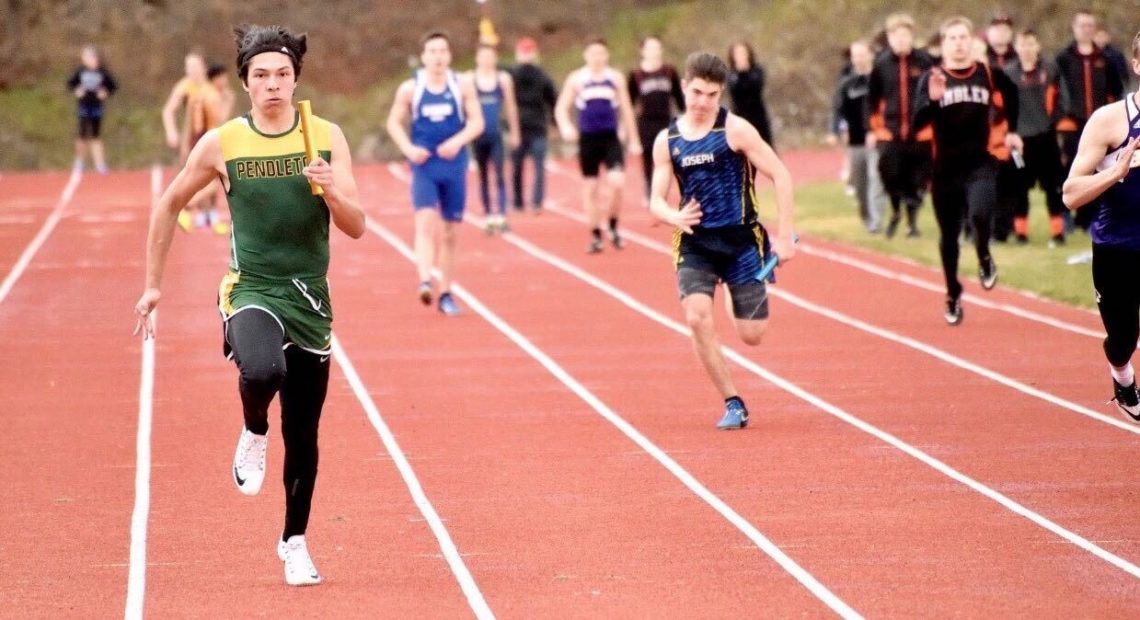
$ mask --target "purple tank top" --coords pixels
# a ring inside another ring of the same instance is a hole
[[[1140,251],[1140,171],[1133,162],[1133,168],[1125,178],[1108,189],[1101,195],[1095,216],[1090,227],[1090,235],[1094,244],[1132,250]],[[1128,141],[1140,135],[1140,110],[1135,101],[1135,95],[1131,92],[1125,99],[1125,108],[1129,125],[1128,137],[1121,145],[1109,152],[1098,166],[1096,171],[1101,171],[1115,164]]]
[[[587,77],[582,86],[575,101],[575,105],[579,112],[579,131],[583,133],[596,133],[613,132],[617,130],[618,124],[617,118],[618,98],[616,83],[607,70],[606,76],[601,79],[595,79],[587,73]]]

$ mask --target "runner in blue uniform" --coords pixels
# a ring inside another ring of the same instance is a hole
[[[497,67],[498,58],[494,46],[481,44],[476,53],[476,68],[472,76],[483,114],[485,126],[483,134],[473,142],[472,147],[479,173],[482,204],[487,218],[485,227],[488,234],[506,231],[506,195],[504,173],[504,143],[500,119],[505,115],[507,122],[509,147],[513,150],[520,145],[518,113],[512,76]],[[497,195],[494,210],[492,206],[489,185],[489,165],[494,167]]]
[[[724,61],[714,54],[698,52],[686,59],[684,85],[686,112],[658,135],[653,146],[654,164],[650,210],[657,217],[675,227],[673,246],[681,301],[699,359],[725,401],[725,412],[717,427],[724,430],[745,428],[749,413],[732,382],[713,323],[713,296],[718,283],[726,284],[737,333],[745,344],[758,345],[767,326],[769,312],[765,282],[757,277],[767,253],[774,252],[784,263],[794,257],[793,232],[794,205],[792,179],[785,165],[749,122],[723,108],[720,102],[729,71]],[[771,236],[759,222],[754,187],[756,171],[773,180],[778,220],[776,234]],[[681,195],[679,208],[668,205],[666,199],[673,178],[678,180]]]
[[[412,165],[412,200],[415,213],[415,254],[420,285],[417,293],[422,303],[429,306],[433,297],[431,278],[433,265],[439,269],[439,311],[451,317],[461,311],[450,293],[456,250],[456,225],[462,221],[466,198],[467,145],[483,133],[484,124],[482,112],[471,78],[458,76],[450,69],[451,55],[449,37],[440,31],[432,31],[422,39],[421,68],[398,88],[387,122],[387,129],[392,139]],[[404,127],[411,116],[411,133]]]
[[[1140,153],[1136,153],[1140,138],[1140,92],[1129,94],[1122,100],[1097,109],[1086,123],[1063,192],[1063,200],[1071,211],[1089,204],[1094,211],[1090,228],[1093,255],[1092,272],[1098,308],[1107,334],[1104,347],[1113,380],[1114,401],[1123,414],[1133,422],[1140,423],[1140,401],[1131,360],[1140,334],[1140,242],[1140,172],[1135,171],[1140,164]],[[1140,32],[1132,41],[1132,70],[1140,76]]]

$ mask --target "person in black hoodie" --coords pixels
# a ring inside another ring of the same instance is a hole
[[[764,68],[756,61],[754,50],[748,42],[740,41],[729,46],[726,62],[730,68],[727,84],[733,107],[732,112],[746,119],[755,127],[762,138],[770,145],[774,146],[771,124],[764,100],[764,90],[766,79]]]
[[[101,126],[104,113],[104,101],[117,90],[117,84],[105,67],[98,51],[94,46],[88,45],[81,50],[81,66],[76,70],[68,81],[67,86],[77,100],[78,134],[75,144],[75,158],[73,166],[78,170],[82,170],[87,152],[90,151],[96,171],[100,174],[106,174],[108,169],[105,159],[104,145],[101,139]]]
[[[530,204],[536,213],[541,211],[544,199],[544,167],[548,141],[548,131],[557,97],[554,82],[547,72],[537,65],[538,46],[533,38],[525,37],[516,43],[516,65],[511,69],[518,111],[520,134],[520,146],[512,151],[514,209],[521,211],[524,207],[523,169],[525,158],[532,157],[534,164],[534,186]]]
[[[873,64],[873,54],[868,42],[860,40],[850,45],[851,72],[840,79],[833,99],[831,119],[827,141],[830,145],[839,145],[840,134],[846,135],[848,165],[849,173],[848,182],[854,190],[861,218],[868,231],[874,233],[879,232],[885,208],[885,195],[878,177],[878,160],[877,151],[866,146],[867,129],[864,115],[868,90],[869,75]]]
[[[941,233],[939,246],[947,287],[945,321],[952,326],[960,324],[963,317],[961,302],[962,286],[958,279],[959,238],[966,218],[971,222],[978,260],[981,286],[988,291],[996,285],[997,271],[989,246],[996,195],[998,161],[1012,149],[1023,150],[1021,138],[1009,129],[1018,123],[1018,88],[1004,72],[972,58],[973,26],[966,17],[953,17],[942,23],[942,64],[924,73],[915,92],[913,127],[918,129],[931,124],[934,138],[934,160],[932,194],[935,212]]]

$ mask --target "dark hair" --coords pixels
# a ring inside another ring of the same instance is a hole
[[[727,52],[726,60],[727,64],[731,66],[735,69],[735,63],[733,54],[735,47],[742,46],[747,51],[748,67],[749,69],[753,68],[757,65],[754,50],[748,42],[743,40],[739,40],[729,45]]]
[[[420,41],[421,45],[421,49],[431,41],[437,39],[441,39],[447,43],[450,49],[451,43],[451,39],[447,32],[440,30],[434,30],[428,32],[422,36]]]
[[[219,63],[211,63],[208,68],[207,73],[207,79],[212,80],[226,72],[226,67]]]
[[[306,34],[293,34],[288,28],[274,25],[266,26],[243,24],[233,29],[237,48],[236,64],[239,76],[243,83],[247,82],[249,62],[257,55],[268,52],[279,52],[289,57],[293,65],[294,77],[299,78],[303,62],[303,57],[307,50]]]
[[[1028,37],[1039,38],[1038,32],[1032,28],[1025,28],[1017,33],[1017,36],[1024,37]]]
[[[718,56],[708,52],[694,52],[688,56],[685,62],[685,80],[700,79],[710,82],[724,85],[727,81],[729,69],[725,61]]]

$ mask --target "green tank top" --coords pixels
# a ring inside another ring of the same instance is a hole
[[[304,166],[304,143],[298,115],[291,130],[275,135],[263,134],[255,126],[247,113],[219,127],[220,143],[229,181],[228,200],[232,220],[230,270],[243,276],[273,281],[307,280],[326,277],[329,263],[329,210],[322,197],[312,195],[309,183],[301,172]],[[311,128],[319,157],[331,162],[331,126],[328,121],[314,116]]]

